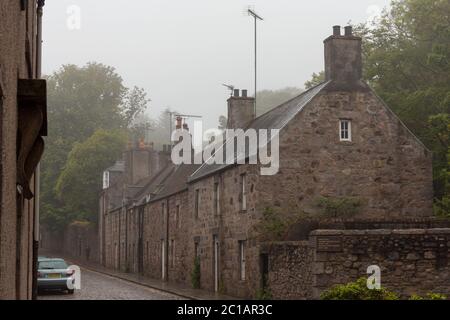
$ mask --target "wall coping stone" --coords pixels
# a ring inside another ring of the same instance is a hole
[[[317,229],[319,230],[315,230],[310,233],[310,236],[314,236],[331,235],[342,235],[346,230],[328,229]]]
[[[309,241],[303,240],[299,240],[301,241],[279,241],[267,242],[261,243],[262,246],[279,245],[277,246],[284,245],[305,245],[305,246],[309,244]]]
[[[429,234],[450,234],[450,228],[435,228],[431,229],[426,229],[426,233]]]
[[[446,234],[450,235],[450,228],[434,228],[430,229],[378,229],[356,230],[341,230],[321,229],[315,230],[310,233],[310,236],[315,237],[315,236],[348,235],[352,236],[365,235],[412,235],[435,234]]]

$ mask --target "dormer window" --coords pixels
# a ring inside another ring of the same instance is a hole
[[[339,129],[340,141],[352,141],[351,132],[351,120],[347,119],[341,119],[339,122]]]

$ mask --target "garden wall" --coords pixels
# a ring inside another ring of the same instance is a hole
[[[354,281],[361,277],[367,277],[367,266],[376,265],[381,268],[381,285],[401,295],[402,299],[414,294],[424,295],[429,292],[441,293],[450,296],[450,228],[434,228],[432,229],[386,229],[364,230],[317,230],[310,232],[309,241],[274,243],[270,252],[268,280],[269,287],[273,297],[277,299],[288,299],[319,298],[321,292],[336,284],[342,284]]]

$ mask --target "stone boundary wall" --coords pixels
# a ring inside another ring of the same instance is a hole
[[[356,280],[361,277],[368,277],[367,266],[378,265],[381,270],[381,285],[399,294],[403,298],[407,298],[413,294],[423,295],[429,292],[442,293],[450,297],[450,228],[432,228],[430,229],[384,229],[362,230],[316,230],[311,232],[308,241],[291,241],[272,243],[266,251],[269,255],[269,263],[268,282],[270,291],[274,299],[318,299],[321,292],[337,284],[344,284]]]
[[[269,257],[269,266],[267,284],[270,292],[273,296],[273,298],[286,300],[291,299],[304,299],[311,298],[312,294],[313,266],[313,262],[314,252],[310,246],[308,241],[291,241],[287,242],[278,242],[266,245],[265,250]]]
[[[423,229],[446,228],[450,228],[450,220],[431,217],[433,218],[428,218],[380,219],[336,218],[313,218],[302,221],[291,227],[291,229],[286,240],[291,241],[308,240],[310,232],[320,229],[345,230],[362,230],[385,229],[393,230],[394,229]]]
[[[53,233],[47,230],[41,230],[42,234],[40,250],[44,253],[39,255],[45,255],[45,253],[58,254],[74,257],[80,260],[90,262],[99,262],[99,247],[98,234],[96,226],[82,223],[74,223],[65,228],[64,232],[58,233]]]

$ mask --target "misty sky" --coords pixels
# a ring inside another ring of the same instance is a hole
[[[205,127],[217,126],[218,115],[226,115],[226,103],[229,93],[222,83],[232,84],[253,94],[253,44],[253,21],[243,13],[248,5],[253,5],[255,9],[265,20],[258,25],[259,46],[258,89],[278,89],[288,86],[303,87],[304,82],[309,79],[312,73],[323,70],[323,40],[332,33],[332,26],[336,24],[346,25],[348,21],[357,23],[365,21],[389,4],[389,0],[315,0],[311,1],[289,0],[262,0],[256,1],[228,0],[47,0],[44,13],[44,53],[43,72],[48,75],[67,62],[83,66],[86,62],[94,61],[114,66],[123,78],[126,86],[139,86],[144,88],[152,100],[149,113],[155,118],[167,105],[181,113],[204,115]],[[76,28],[75,19],[69,19],[72,29],[68,27],[68,9],[75,4],[80,10],[80,29]]]

